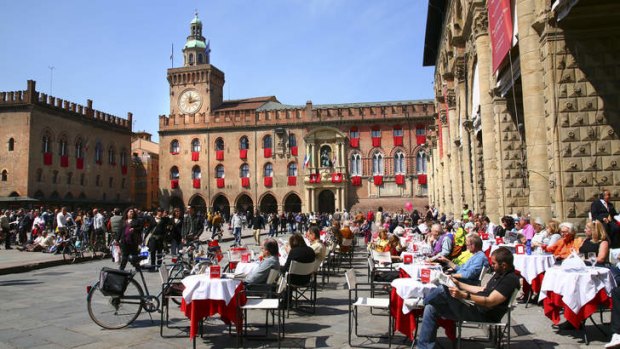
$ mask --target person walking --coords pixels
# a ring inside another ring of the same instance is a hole
[[[255,239],[257,245],[260,246],[260,238],[261,230],[265,228],[265,222],[262,216],[259,212],[260,211],[256,210],[254,216],[253,216],[251,225],[253,230],[254,239]]]
[[[121,251],[121,257],[120,270],[124,270],[130,255],[137,255],[139,252],[139,246],[141,241],[142,227],[142,223],[137,218],[133,209],[128,209],[124,218],[121,233],[116,238],[120,245]]]
[[[9,220],[9,210],[7,210],[3,212],[0,209],[0,228],[4,237],[5,241],[5,249],[9,250],[12,249],[11,244],[11,238]]]
[[[241,239],[242,223],[242,219],[238,211],[235,211],[232,218],[230,223],[233,230],[233,233],[235,240],[234,246],[241,246]]]

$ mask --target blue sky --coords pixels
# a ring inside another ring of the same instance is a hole
[[[180,0],[88,0],[21,0],[3,2],[0,12],[0,91],[24,90],[28,79],[37,80],[37,90],[49,94],[51,71],[48,67],[54,66],[52,95],[81,104],[92,98],[95,109],[123,117],[129,112],[134,113],[134,130],[145,130],[157,137],[158,115],[169,113],[168,83],[165,70],[171,67],[170,52],[174,43],[174,67],[182,65],[181,49],[189,32],[189,24],[196,8],[203,23],[203,34],[211,43],[211,63],[225,73],[224,99],[274,95],[284,104],[302,105],[309,99],[315,104],[385,101],[432,98],[433,67],[422,67],[422,58],[427,0],[221,0],[200,1]]]

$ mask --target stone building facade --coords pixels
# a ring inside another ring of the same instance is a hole
[[[129,194],[131,186],[130,179],[129,152],[131,148],[131,113],[124,119],[93,109],[91,100],[84,106],[36,91],[36,82],[29,80],[25,91],[0,92],[0,164],[0,206],[15,207],[41,205],[79,207],[109,206],[128,206],[132,200]]]
[[[159,118],[161,203],[163,207],[189,205],[221,211],[228,216],[234,208],[245,211],[257,208],[265,212],[330,212],[347,209],[374,209],[382,205],[389,209],[401,209],[407,201],[420,208],[427,202],[425,139],[427,126],[433,122],[434,106],[432,101],[409,101],[315,105],[309,101],[304,105],[284,105],[273,96],[223,101],[224,73],[210,63],[208,46],[202,34],[202,23],[197,16],[190,24],[190,32],[184,50],[184,67],[168,69],[168,81],[170,85],[170,114]]]
[[[611,190],[613,202],[620,200],[620,113],[618,57],[620,53],[620,28],[617,24],[620,3],[612,0],[591,1],[540,0],[430,0],[425,41],[424,65],[435,66],[435,104],[438,112],[429,146],[431,150],[429,169],[430,200],[445,212],[460,213],[465,203],[476,211],[487,213],[494,222],[506,214],[528,214],[545,219],[553,218],[582,223],[588,218],[591,203],[604,188]]]
[[[152,141],[152,135],[147,132],[137,132],[132,135],[131,151],[132,155],[132,164],[134,169],[132,183],[132,197],[136,206],[145,209],[154,209],[158,207],[159,203],[159,144]]]

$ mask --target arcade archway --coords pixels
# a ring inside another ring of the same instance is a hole
[[[283,207],[284,212],[301,212],[301,200],[300,198],[297,194],[293,193],[289,195],[285,198],[284,205],[284,209]]]
[[[335,212],[335,197],[334,193],[330,190],[326,189],[319,193],[318,198],[318,212],[323,213],[331,213]]]
[[[267,194],[262,197],[259,207],[261,213],[277,213],[278,211],[277,201],[274,196],[270,194]]]
[[[173,209],[178,209],[182,212],[185,212],[184,205],[184,204],[181,198],[177,196],[174,196],[170,198],[169,203],[169,208],[172,212]]]
[[[243,194],[238,197],[235,208],[238,212],[247,214],[249,210],[253,215],[254,207],[253,201],[248,195],[244,194]]]
[[[219,212],[223,215],[222,216],[227,218],[230,217],[230,204],[227,198],[223,195],[219,195],[214,199],[213,204],[213,212]]]
[[[193,207],[194,208],[196,212],[201,212],[205,213],[206,211],[206,203],[204,199],[199,195],[197,195],[190,199],[189,205]]]

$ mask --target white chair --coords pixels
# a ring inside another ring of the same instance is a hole
[[[461,330],[463,325],[489,326],[491,337],[497,347],[501,347],[501,341],[505,335],[507,339],[506,347],[510,349],[511,312],[516,306],[516,300],[519,289],[515,289],[509,300],[507,312],[503,317],[507,320],[504,322],[464,321],[457,322],[457,349],[461,349]]]
[[[268,334],[269,327],[268,322],[268,317],[269,313],[277,313],[278,324],[277,329],[277,334],[278,348],[280,348],[281,340],[284,336],[285,333],[284,328],[285,322],[283,309],[280,305],[286,288],[286,280],[282,277],[278,283],[278,287],[277,287],[275,297],[271,296],[267,298],[247,298],[247,303],[240,307],[244,314],[243,318],[244,320],[244,332],[243,337],[250,337],[247,335],[248,327],[248,315],[247,317],[248,310],[265,310],[265,338]],[[242,336],[240,336],[240,344],[242,344]]]
[[[303,263],[292,261],[290,265],[289,270],[286,274],[286,281],[288,289],[290,293],[290,297],[287,297],[287,317],[289,316],[291,305],[291,301],[295,303],[297,310],[302,310],[299,305],[300,302],[308,302],[311,306],[311,310],[310,312],[314,314],[316,309],[316,284],[314,276],[315,272],[315,262]],[[308,276],[309,278],[308,283],[300,284],[293,280],[293,276]]]
[[[351,325],[352,320],[355,321],[355,333],[359,338],[358,327],[358,308],[363,307],[372,309],[377,308],[383,309],[389,312],[390,306],[390,298],[383,298],[363,297],[359,297],[358,294],[361,291],[371,291],[370,284],[359,284],[357,283],[354,269],[350,269],[345,272],[345,276],[349,291],[349,313],[348,336],[348,342],[351,347],[351,339],[352,334]],[[388,315],[388,344],[391,348],[392,330],[392,318]],[[362,337],[379,338],[382,336],[362,335]],[[360,286],[368,286],[365,288]]]

